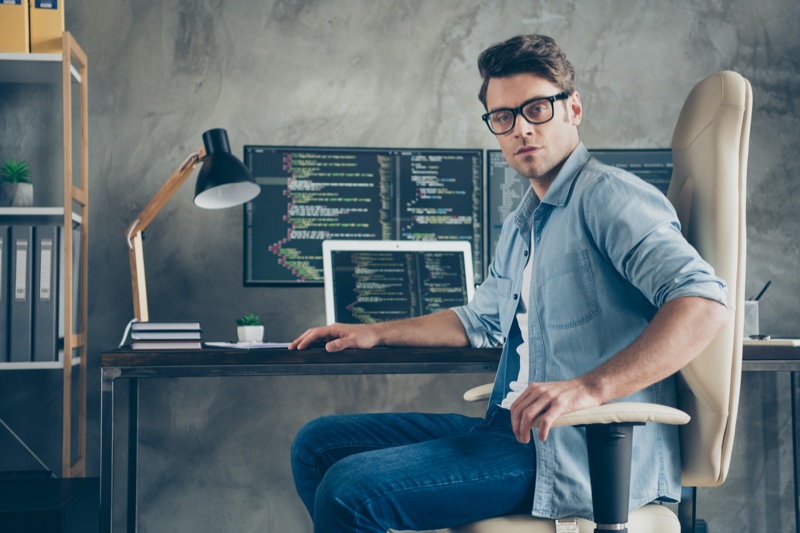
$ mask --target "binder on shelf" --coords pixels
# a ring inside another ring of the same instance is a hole
[[[81,271],[80,253],[81,247],[81,229],[77,227],[72,229],[72,275],[73,279],[72,292],[72,307],[73,333],[80,333],[79,315],[80,309]],[[61,231],[59,238],[59,253],[58,270],[59,274],[58,291],[58,321],[57,338],[62,342],[59,342],[59,350],[63,353],[63,344],[65,324],[65,253],[66,239],[63,231],[63,227],[58,227]],[[64,354],[59,353],[59,361]]]
[[[54,225],[39,225],[34,228],[34,266],[35,270],[33,284],[33,361],[56,361],[58,357],[59,274],[58,270],[61,245],[60,241],[61,227]]]
[[[12,225],[11,229],[10,254],[11,275],[10,284],[10,326],[9,361],[14,362],[27,362],[32,360],[32,247],[33,227],[29,225]]]
[[[0,0],[0,52],[13,53],[30,53],[29,17],[29,0]]]
[[[9,255],[9,226],[5,225],[0,225],[0,362],[9,362],[9,334],[10,330],[9,315],[9,270],[10,264]]]
[[[65,29],[63,0],[30,0],[30,50],[34,53],[62,53],[62,35]]]

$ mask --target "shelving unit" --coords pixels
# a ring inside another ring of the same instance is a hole
[[[44,219],[61,220],[65,229],[63,233],[64,259],[64,297],[61,303],[64,317],[64,344],[63,357],[57,362],[0,363],[0,371],[57,369],[63,372],[62,425],[62,477],[81,477],[85,475],[86,429],[87,346],[88,300],[88,63],[86,55],[69,32],[64,32],[62,39],[62,54],[34,54],[0,53],[0,83],[31,84],[62,84],[64,178],[63,205],[55,207],[15,208],[0,208],[0,220],[34,222]],[[73,83],[79,84],[79,154],[80,162],[79,185],[75,185],[73,173],[73,123],[72,119]],[[72,371],[76,366],[80,373],[78,420],[78,452],[76,462],[72,463]],[[80,226],[80,271],[79,294],[75,295],[73,271],[73,232],[68,230],[74,225]],[[77,317],[73,312],[73,302],[76,297],[79,303]],[[72,356],[77,349],[78,357]]]
[[[8,207],[4,208],[0,208],[0,216],[11,216],[31,218],[40,218],[64,217],[64,207]],[[82,224],[82,218],[80,214],[74,212],[71,214],[73,223],[78,225]]]

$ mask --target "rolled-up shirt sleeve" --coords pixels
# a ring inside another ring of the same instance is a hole
[[[478,348],[492,347],[505,342],[502,333],[499,304],[499,287],[503,285],[505,280],[498,278],[490,267],[490,274],[476,290],[473,299],[466,305],[452,308],[462,323],[467,333],[471,346]]]
[[[644,294],[654,306],[661,307],[668,301],[679,297],[694,296],[710,299],[727,306],[727,284],[715,274],[714,269],[702,258],[694,247],[682,236],[678,219],[669,201],[657,190],[644,184],[634,184],[633,191],[629,182],[622,191],[623,182],[619,180],[600,178],[593,185],[589,194],[585,195],[585,219],[588,227],[599,248],[605,250],[616,269]]]

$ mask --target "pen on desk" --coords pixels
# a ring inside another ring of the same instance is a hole
[[[769,280],[755,298],[752,298],[752,300],[757,301],[760,299],[771,284],[771,280]]]

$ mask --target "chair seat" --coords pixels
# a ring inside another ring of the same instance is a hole
[[[526,515],[509,515],[480,521],[441,531],[441,533],[556,533],[554,520],[536,518]],[[680,525],[677,517],[668,507],[657,504],[648,504],[629,514],[628,533],[680,533]],[[595,523],[584,519],[578,519],[579,533],[594,533]]]

